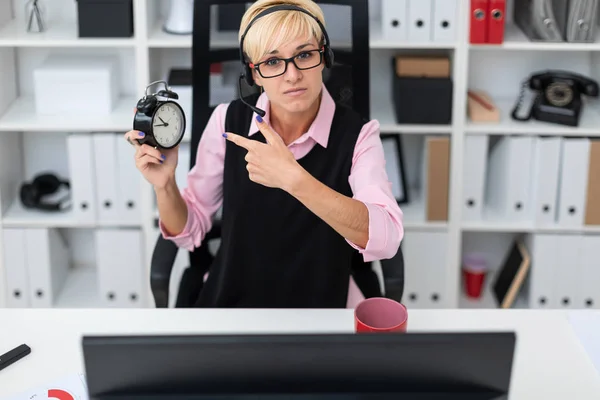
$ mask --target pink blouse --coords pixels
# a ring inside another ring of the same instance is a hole
[[[347,240],[349,244],[360,252],[366,262],[393,257],[396,253],[404,233],[402,221],[403,214],[392,193],[391,186],[386,173],[383,147],[380,139],[379,122],[374,119],[363,126],[355,147],[351,172],[348,178],[353,194],[353,198],[364,203],[368,209],[369,221],[369,237],[366,247],[362,248]],[[216,108],[205,128],[198,147],[195,166],[189,172],[187,178],[187,187],[180,190],[188,209],[188,218],[184,229],[179,235],[173,236],[168,235],[161,221],[159,225],[163,237],[173,241],[177,246],[192,251],[194,247],[199,247],[206,233],[211,229],[213,216],[222,204],[222,185],[226,139],[222,136],[228,104],[220,104]],[[329,133],[335,110],[335,103],[323,84],[323,95],[319,111],[308,131],[288,146],[296,159],[302,158],[317,144],[327,148]],[[258,99],[257,107],[266,110],[265,121],[269,123],[269,101],[264,92]],[[259,132],[253,116],[248,135]]]

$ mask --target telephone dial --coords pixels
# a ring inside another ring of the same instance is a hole
[[[561,70],[548,70],[533,75],[523,82],[517,103],[512,113],[512,118],[519,121],[526,121],[532,118],[541,121],[571,126],[578,126],[583,106],[582,95],[598,97],[599,89],[597,82],[581,75]],[[525,91],[527,87],[537,92],[530,110],[525,116],[520,116],[519,113],[524,99]]]

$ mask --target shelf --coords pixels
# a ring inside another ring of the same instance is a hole
[[[185,35],[171,34],[164,32],[161,24],[155,24],[150,32],[148,40],[148,47],[153,48],[192,48],[192,35],[190,34]],[[236,32],[222,32],[215,31],[211,32],[210,43],[211,48],[234,48],[238,47],[238,40]]]
[[[131,38],[79,38],[76,22],[72,21],[54,21],[50,24],[45,32],[39,33],[27,33],[26,24],[13,20],[0,29],[0,47],[131,47],[135,46],[135,39]]]
[[[498,45],[490,44],[469,44],[470,48],[476,50],[512,50],[535,51],[600,51],[600,29],[596,33],[595,42],[587,43],[547,42],[540,42],[532,41],[523,33],[519,27],[513,24],[507,24],[505,31],[504,43]]]
[[[382,38],[381,24],[371,20],[370,31],[370,49],[453,49],[457,45],[454,43],[436,42],[400,42],[393,40]],[[153,48],[191,48],[192,44],[192,34],[186,35],[169,34],[163,31],[161,24],[155,24],[149,35],[148,42],[148,47]],[[237,48],[239,44],[237,32],[223,32],[213,31],[211,34],[211,48]],[[351,47],[351,42],[343,42],[331,40],[333,48],[347,48]]]
[[[509,134],[542,135],[577,136],[600,136],[600,114],[597,109],[587,104],[584,107],[578,127],[573,127],[539,121],[532,119],[525,122],[513,120],[510,115],[515,104],[516,98],[511,100],[503,99],[493,99],[494,103],[500,110],[500,114],[501,118],[499,123],[481,123],[473,122],[469,120],[466,127],[466,132],[473,134]]]
[[[512,221],[508,220],[497,213],[488,209],[484,209],[483,218],[478,221],[463,221],[461,227],[463,232],[511,232],[534,233],[562,233],[585,234],[600,233],[600,226],[560,226],[557,224],[536,225],[532,220]]]
[[[61,212],[47,212],[39,210],[30,210],[22,206],[20,200],[15,199],[2,218],[2,225],[5,227],[17,227],[24,228],[41,227],[64,228],[86,228],[109,227],[117,226],[122,227],[140,227],[142,224],[124,223],[119,221],[107,222],[87,223],[77,219],[73,212],[69,210]]]
[[[113,113],[107,116],[96,116],[71,114],[67,115],[39,115],[35,113],[35,103],[33,97],[23,97],[17,99],[0,118],[0,131],[82,131],[86,132],[97,131],[112,131],[124,133],[132,128],[133,120],[133,111],[138,99],[133,97],[124,97],[119,100],[115,107]]]
[[[481,297],[478,299],[469,298],[462,287],[461,288],[459,300],[459,308],[468,309],[501,309],[498,305],[490,287],[488,277],[485,277],[488,283],[484,289]],[[528,309],[529,307],[527,300],[524,295],[518,295],[515,300],[511,309]]]

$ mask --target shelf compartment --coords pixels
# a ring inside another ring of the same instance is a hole
[[[0,131],[56,131],[60,132],[69,131],[73,132],[78,131],[121,131],[124,133],[132,128],[133,121],[134,109],[138,99],[133,96],[122,96],[109,116],[77,115],[38,115],[35,111],[35,104],[33,96],[19,97],[9,106],[7,110],[0,118]]]
[[[525,122],[516,121],[511,118],[511,113],[516,101],[516,93],[515,98],[511,100],[502,98],[493,100],[495,105],[500,109],[500,123],[482,123],[467,121],[466,132],[470,134],[502,134],[515,133],[527,135],[547,135],[570,136],[600,136],[600,112],[598,108],[591,104],[585,104],[582,113],[579,126],[574,127],[538,121],[533,119]]]
[[[390,51],[382,51],[376,57],[372,56],[370,60],[370,84],[371,118],[379,120],[381,133],[431,134],[450,134],[453,128],[452,124],[398,124],[394,107],[392,77],[394,71],[392,67],[392,61],[393,57],[404,52]],[[426,54],[441,54],[437,51],[427,51]],[[407,52],[407,54],[412,54],[412,52]]]
[[[468,233],[463,233],[461,256],[459,267],[456,272],[460,274],[459,285],[459,308],[478,309],[499,309],[500,307],[493,290],[493,286],[497,276],[500,271],[507,256],[507,252],[511,249],[514,240],[522,236],[524,232],[517,230],[504,232]],[[480,298],[474,298],[467,296],[466,292],[464,275],[462,270],[464,257],[475,254],[484,259],[487,267],[487,271],[484,281]],[[517,308],[519,309],[528,308],[528,280],[526,279],[517,294],[511,308]]]

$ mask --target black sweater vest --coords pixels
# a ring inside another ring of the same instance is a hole
[[[283,308],[342,308],[346,306],[352,258],[356,252],[343,237],[296,199],[283,190],[266,187],[250,181],[244,157],[248,151],[227,140],[224,166],[222,228],[221,245],[196,305],[200,307]],[[299,164],[318,180],[339,193],[352,197],[352,192],[348,182],[355,145],[364,121],[356,112],[337,104],[326,149],[317,143],[307,155],[298,160]],[[247,137],[253,111],[238,100],[233,100],[228,107],[225,130]],[[250,139],[265,142],[264,136],[258,131]],[[250,100],[255,104],[258,95]]]

